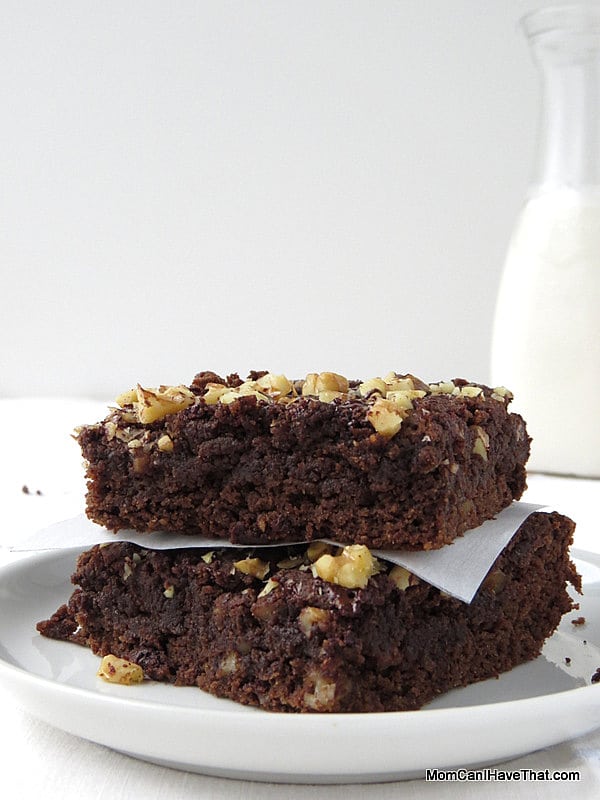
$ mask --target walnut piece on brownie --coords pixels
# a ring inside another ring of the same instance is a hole
[[[139,683],[143,682],[143,671],[140,666],[126,659],[118,657],[111,653],[103,656],[100,666],[98,670],[97,675],[107,682],[128,685]]]

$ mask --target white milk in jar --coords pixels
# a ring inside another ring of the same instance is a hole
[[[499,294],[494,325],[491,361],[493,383],[507,386],[514,394],[513,409],[522,413],[533,439],[529,470],[600,478],[600,5],[543,7],[520,20],[539,74],[541,97],[538,136],[531,186],[510,243]]]
[[[528,469],[554,473],[600,477],[600,189],[574,189],[563,187],[538,192],[527,201],[514,231],[507,256],[497,304],[492,347],[492,385],[503,384],[514,393],[513,410],[523,415],[533,440]]]

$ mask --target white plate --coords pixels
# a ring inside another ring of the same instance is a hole
[[[33,555],[0,571],[0,678],[30,713],[66,731],[136,757],[172,767],[218,776],[282,782],[311,783],[373,782],[415,778],[429,768],[476,767],[503,761],[586,733],[600,726],[600,685],[590,685],[590,678],[600,664],[600,556],[579,552],[577,565],[584,578],[585,594],[579,611],[568,614],[538,660],[516,668],[502,677],[448,693],[421,711],[412,712],[338,715],[268,713],[212,697],[195,688],[177,687],[150,682],[130,687],[107,684],[95,677],[99,659],[85,648],[40,637],[34,623],[51,615],[71,593],[70,577],[78,551],[65,550]],[[587,619],[584,626],[574,626],[571,621],[581,614]]]

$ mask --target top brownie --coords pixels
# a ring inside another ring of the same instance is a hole
[[[392,374],[362,382],[350,381],[334,373],[309,374],[304,381],[289,381],[285,376],[253,371],[245,382],[235,374],[224,379],[211,372],[201,372],[188,387],[137,388],[122,395],[103,422],[81,427],[76,435],[87,463],[87,514],[92,520],[114,531],[130,528],[140,532],[169,531],[252,544],[304,541],[322,538],[392,549],[435,549],[497,514],[524,492],[530,441],[522,417],[507,410],[512,395],[505,388],[492,388],[460,379],[429,385],[411,375]]]

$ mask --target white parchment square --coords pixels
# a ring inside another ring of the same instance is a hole
[[[492,519],[438,550],[418,551],[372,550],[376,557],[403,566],[423,580],[452,596],[469,603],[497,558],[529,514],[548,506],[519,502],[514,502]],[[92,522],[84,514],[53,525],[37,532],[12,546],[13,551],[34,551],[80,547],[83,551],[98,543],[126,541],[151,549],[204,548],[242,548],[273,547],[273,545],[233,545],[225,540],[158,532],[143,535],[126,529],[115,534]]]

